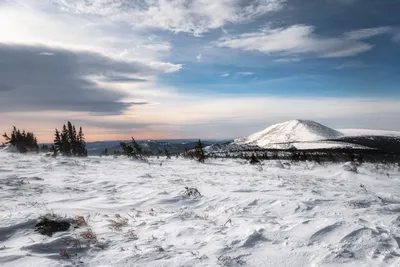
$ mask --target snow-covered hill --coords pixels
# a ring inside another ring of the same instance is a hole
[[[307,120],[300,120],[296,119],[282,123],[276,124],[269,127],[262,131],[256,133],[244,138],[237,139],[233,142],[236,144],[247,144],[256,145],[262,147],[267,147],[276,144],[317,141],[329,139],[335,139],[344,136],[341,132],[335,130],[313,121]]]

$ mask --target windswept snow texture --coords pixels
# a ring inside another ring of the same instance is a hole
[[[20,155],[2,152],[0,158],[0,267],[25,266],[172,266],[289,266],[400,266],[400,178],[398,166],[368,165],[358,166],[356,172],[349,171],[346,165],[319,166],[308,163],[292,165],[286,162],[265,161],[262,166],[253,166],[244,161],[226,160],[216,160],[202,164],[184,159],[162,160],[152,159],[150,165],[123,158],[103,157],[91,157],[83,159],[45,157],[40,155]],[[44,236],[34,231],[37,218],[50,212],[63,217],[85,216],[88,225],[55,233],[52,237]],[[199,198],[190,198],[181,194],[185,186],[197,188],[203,195]]]
[[[313,121],[305,120],[292,120],[287,122],[276,124],[269,127],[264,130],[251,135],[245,138],[235,140],[235,144],[249,144],[256,145],[260,147],[267,147],[276,144],[299,142],[312,141],[316,141],[330,139],[335,139],[339,138],[343,136],[343,134],[337,131],[332,129]]]

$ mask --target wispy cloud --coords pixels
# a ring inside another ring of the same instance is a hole
[[[201,53],[196,56],[196,59],[199,63],[202,59],[202,54]]]
[[[369,67],[370,66],[365,63],[360,61],[350,61],[343,63],[334,68],[339,70],[343,69],[360,69]]]
[[[230,73],[225,73],[220,76],[222,77],[226,77],[230,76]]]
[[[352,31],[345,33],[345,36],[350,39],[357,40],[361,40],[370,38],[375,36],[392,32],[393,28],[388,26],[384,27],[382,27],[370,28]]]
[[[307,54],[319,57],[328,58],[350,57],[371,50],[374,46],[365,42],[344,36],[332,37],[327,37],[319,36],[314,33],[314,27],[305,25],[294,25],[289,27],[272,29],[267,28],[259,32],[246,33],[234,36],[227,36],[220,39],[217,43],[218,46],[251,51],[257,51],[268,54]],[[358,33],[352,33],[353,37]],[[359,32],[357,36],[362,36]]]
[[[156,0],[76,0],[72,1],[68,0],[52,0],[52,2],[66,12],[107,17],[114,20],[126,22],[139,27],[157,28],[174,32],[185,32],[199,35],[212,29],[220,28],[227,23],[240,23],[248,21],[270,12],[280,10],[283,6],[286,0],[223,0],[219,1],[211,0],[178,0],[174,1]]]
[[[303,59],[295,57],[290,57],[292,58],[288,57],[290,58],[282,58],[276,59],[273,61],[278,62],[284,63],[291,62],[299,62]]]
[[[394,33],[393,37],[393,41],[398,42],[400,43],[400,29],[397,29]]]
[[[46,56],[53,56],[56,54],[54,53],[46,52],[43,52],[39,53],[39,55]]]
[[[252,72],[237,72],[238,75],[243,76],[251,76],[255,74]]]

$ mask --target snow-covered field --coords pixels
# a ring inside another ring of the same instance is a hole
[[[202,164],[183,159],[161,160],[153,159],[150,165],[122,158],[104,157],[91,157],[84,159],[62,158],[49,158],[38,155],[20,155],[2,152],[0,158],[0,266],[227,266],[400,266],[400,175],[398,167],[388,168],[381,166],[365,165],[358,168],[358,173],[347,171],[341,165],[315,166],[311,163],[291,165],[273,161],[264,162],[262,167],[249,165],[242,161],[228,160],[217,160]],[[84,216],[88,225],[55,234],[51,237],[41,235],[33,230],[38,217],[47,213],[52,213],[66,217]],[[185,186],[195,187],[204,195],[198,199],[180,195]],[[83,233],[90,233],[96,237],[88,240]]]

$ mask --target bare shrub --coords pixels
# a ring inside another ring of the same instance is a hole
[[[222,255],[218,257],[218,265],[223,266],[235,266],[239,265],[241,266],[246,264],[246,262],[240,258],[246,255],[241,255],[237,257],[233,258],[229,256],[226,256]]]
[[[64,248],[60,248],[60,252],[59,253],[62,258],[67,259],[71,259],[71,254],[68,250]]]
[[[78,227],[83,227],[88,225],[85,218],[82,216],[76,216],[75,218],[75,222]]]
[[[87,229],[89,230],[80,234],[80,238],[83,239],[84,242],[85,240],[88,245],[89,247],[92,244],[96,244],[98,243],[97,236],[91,229]]]

